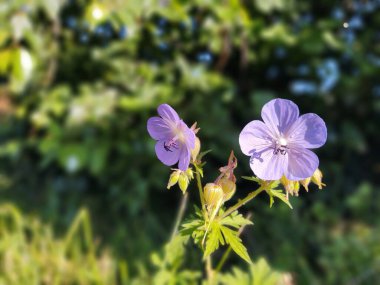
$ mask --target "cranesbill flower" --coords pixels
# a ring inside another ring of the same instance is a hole
[[[321,147],[326,142],[327,136],[327,130],[324,121],[316,114],[310,113],[299,116],[299,110],[296,104],[289,100],[283,99],[274,99],[265,104],[262,109],[261,116],[264,122],[255,120],[246,125],[240,134],[239,141],[242,152],[251,158],[250,163],[251,168],[257,177],[264,180],[275,180],[279,179],[284,175],[290,180],[301,180],[312,176],[319,164],[318,158],[310,149]]]
[[[178,162],[178,168],[184,172],[189,166],[191,154],[191,150],[195,147],[195,132],[187,126],[179,117],[175,110],[167,104],[163,104],[156,108],[160,117],[153,117],[148,120],[147,125],[147,129],[151,137],[157,141],[155,148],[156,155],[160,161],[166,165],[171,166]]]

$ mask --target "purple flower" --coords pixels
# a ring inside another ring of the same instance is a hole
[[[156,155],[160,161],[166,165],[171,166],[178,162],[178,169],[185,171],[189,166],[191,154],[191,150],[195,147],[195,132],[187,126],[179,117],[175,110],[167,104],[163,104],[156,108],[160,117],[153,117],[148,120],[147,125],[147,129],[151,137],[157,141],[155,148]]]
[[[296,104],[289,100],[281,99],[274,99],[265,104],[262,109],[261,115],[264,122],[255,120],[246,125],[240,134],[239,141],[242,152],[251,157],[250,162],[251,168],[257,177],[264,180],[275,180],[279,179],[284,175],[290,180],[301,180],[312,176],[314,172],[318,167],[319,162],[318,158],[310,149],[321,147],[326,142],[327,136],[327,130],[324,121],[316,114],[310,113],[299,116],[299,110]]]

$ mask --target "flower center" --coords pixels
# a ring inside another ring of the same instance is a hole
[[[273,154],[277,154],[276,155],[280,153],[280,154],[285,155],[287,152],[288,148],[287,144],[287,140],[285,138],[281,137],[276,141],[274,150]]]
[[[183,144],[186,140],[183,130],[181,129],[181,125],[176,125],[178,126],[173,126],[173,138],[168,141],[167,140],[164,144],[164,150],[172,152],[173,150],[174,149],[178,149],[179,147],[179,143]]]

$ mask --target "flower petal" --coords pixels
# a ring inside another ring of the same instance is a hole
[[[287,136],[289,140],[289,143],[293,144],[297,147],[310,148],[316,148],[320,147],[325,144],[327,137],[327,129],[324,121],[317,115],[312,113],[301,115],[289,130]]]
[[[263,180],[276,180],[281,178],[285,172],[288,166],[288,156],[286,153],[285,155],[279,154],[274,154],[273,148],[268,148],[251,157],[250,166],[254,173],[257,177]]]
[[[172,107],[167,104],[161,104],[157,109],[158,113],[162,118],[167,119],[171,121],[176,122],[180,120],[180,119],[177,113]]]
[[[189,166],[190,162],[190,152],[188,148],[187,147],[183,147],[181,152],[179,156],[179,159],[178,168],[183,171],[186,171]]]
[[[319,164],[319,160],[316,154],[309,150],[305,148],[294,148],[288,150],[289,160],[288,166],[285,175],[289,180],[302,180],[312,176],[316,169],[317,169]]]
[[[195,135],[194,131],[187,126],[183,121],[180,121],[180,127],[183,131],[184,134],[186,138],[185,142],[187,147],[191,149],[193,149],[195,146]]]
[[[252,156],[254,152],[259,152],[268,147],[272,144],[272,135],[270,131],[266,125],[262,121],[254,120],[249,123],[244,127],[239,136],[239,141],[240,147],[242,151],[245,155]]]
[[[161,140],[166,138],[170,136],[171,131],[169,127],[165,121],[161,118],[157,117],[153,117],[148,120],[147,124],[147,128],[148,132],[153,139],[157,140]]]
[[[181,148],[170,148],[170,150],[165,149],[164,145],[165,141],[163,140],[158,140],[155,146],[155,151],[158,158],[162,163],[168,166],[171,166],[178,162],[181,151]]]
[[[271,130],[274,135],[279,136],[284,135],[287,131],[297,119],[299,116],[299,110],[296,104],[289,100],[283,99],[275,99],[270,101],[263,106],[261,114],[262,118],[265,123]]]

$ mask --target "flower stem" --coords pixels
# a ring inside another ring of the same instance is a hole
[[[182,194],[181,202],[178,211],[174,226],[172,232],[171,237],[171,241],[174,238],[178,231],[178,228],[183,218],[185,210],[186,210],[188,199],[188,193],[186,192],[183,196]]]
[[[201,181],[201,176],[198,170],[196,170],[196,176],[197,184],[199,192],[200,199],[202,207],[202,210],[205,215],[206,210],[205,207],[205,203],[203,193],[203,189]]]
[[[213,285],[214,273],[213,269],[212,268],[212,262],[211,255],[206,258],[206,268],[207,278],[209,282],[208,284],[211,285]]]
[[[221,219],[225,218],[226,217],[248,202],[254,198],[263,191],[266,189],[262,186],[261,185],[258,189],[250,193],[243,199],[238,202],[233,206],[227,209],[220,218]]]
[[[221,270],[229,256],[232,250],[232,248],[230,245],[223,255],[217,266],[215,270],[216,273],[221,271]],[[239,229],[238,236],[240,236],[244,229],[246,225],[244,225]],[[245,218],[249,220],[252,216],[252,213],[248,213],[246,217]]]

